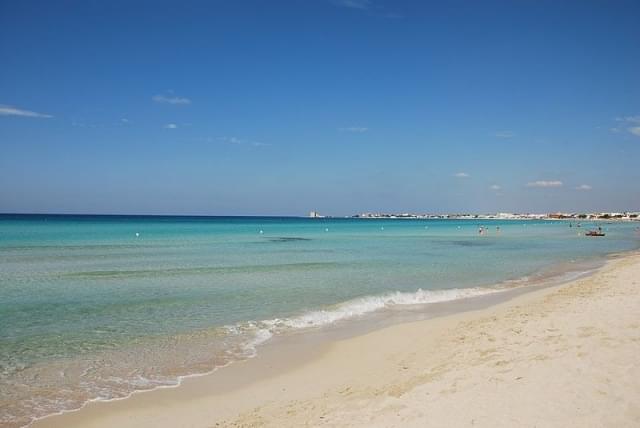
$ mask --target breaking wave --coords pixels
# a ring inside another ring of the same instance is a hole
[[[426,290],[419,289],[415,292],[395,292],[374,296],[367,296],[350,300],[321,310],[310,311],[295,317],[269,320],[260,322],[274,334],[285,329],[296,329],[321,327],[345,320],[361,317],[370,313],[395,306],[410,305],[419,305],[452,301],[467,298],[496,293],[504,290],[497,288],[465,288],[460,289]]]

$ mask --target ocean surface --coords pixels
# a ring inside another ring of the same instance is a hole
[[[428,313],[430,303],[494,293],[506,288],[525,286],[528,280],[560,269],[565,271],[614,252],[639,248],[638,223],[601,224],[607,237],[591,238],[580,235],[594,223],[584,221],[581,229],[562,221],[309,219],[292,218],[0,215],[0,426],[22,426],[41,416],[81,407],[86,401],[122,398],[134,391],[178,384],[182,376],[204,373],[259,353],[259,345],[273,336],[344,323],[361,322],[369,315],[390,309],[417,308]],[[478,233],[480,224],[487,228],[483,236]]]

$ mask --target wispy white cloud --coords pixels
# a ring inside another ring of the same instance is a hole
[[[468,178],[471,176],[468,173],[464,172],[458,172],[454,174],[454,177],[459,178]]]
[[[179,126],[173,123],[169,123],[164,126],[165,129],[177,129],[178,127]]]
[[[247,145],[257,147],[262,147],[271,146],[271,144],[262,142],[245,139],[240,138],[232,136],[230,137],[225,136],[223,137],[218,137],[218,140],[229,144],[238,145]]]
[[[228,137],[224,136],[226,137],[220,137],[218,138],[219,140],[230,144],[239,145],[245,143],[245,140],[240,139],[236,137]]]
[[[43,118],[51,118],[54,116],[47,114],[39,113],[27,110],[17,108],[12,106],[6,105],[0,105],[0,115],[7,116],[18,116],[22,117]]]
[[[636,116],[633,116],[617,117],[615,120],[619,122],[624,122],[631,123],[640,124],[640,115]]]
[[[498,131],[494,133],[494,137],[495,136],[499,138],[512,138],[516,135],[514,132],[506,130],[502,131]]]
[[[159,94],[152,97],[152,101],[159,103],[165,103],[175,105],[186,105],[191,104],[191,100],[185,97],[176,96],[172,94],[168,96]]]
[[[339,6],[348,8],[364,10],[369,10],[373,3],[369,0],[333,0],[333,3]]]
[[[614,119],[621,124],[615,127],[610,128],[610,131],[614,133],[621,133],[625,131],[625,130],[631,134],[640,137],[640,120],[640,115],[635,116],[630,116],[618,117]]]
[[[501,186],[496,184],[494,184],[489,187],[492,190],[496,191],[501,190]]]
[[[347,127],[339,128],[339,130],[344,132],[361,133],[367,132],[370,129],[366,127],[356,126],[350,126],[352,127]]]
[[[95,122],[91,120],[86,120],[86,118],[72,118],[71,125],[73,127],[79,128],[96,129],[104,129],[124,126],[133,123],[132,121],[126,118],[122,118],[115,122],[111,121],[105,122]]]
[[[536,181],[527,183],[527,187],[533,187],[546,188],[559,187],[563,186],[563,185],[562,181],[556,180],[538,180],[540,181]]]
[[[592,186],[587,184],[583,184],[576,187],[576,190],[587,191],[592,190]]]

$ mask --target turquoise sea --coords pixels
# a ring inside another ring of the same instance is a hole
[[[565,271],[614,252],[639,248],[638,223],[599,224],[607,231],[604,238],[588,238],[581,234],[594,223],[585,222],[580,229],[564,221],[308,219],[294,218],[0,215],[0,425],[22,426],[39,416],[79,408],[89,400],[122,398],[134,391],[177,384],[182,376],[207,372],[259,352],[259,345],[275,335],[366,319],[369,314],[405,306],[428,312],[430,303],[482,295],[526,284],[528,280],[562,266]],[[487,233],[479,235],[478,226],[485,225]]]

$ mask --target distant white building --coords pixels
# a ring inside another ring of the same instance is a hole
[[[309,216],[311,218],[322,218],[325,216],[320,215],[317,211],[310,211]]]

